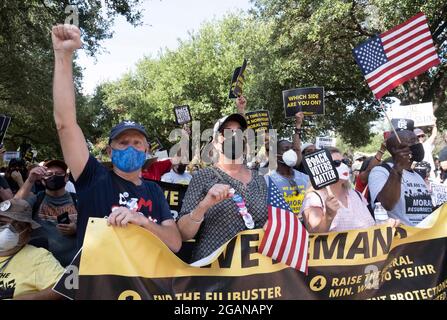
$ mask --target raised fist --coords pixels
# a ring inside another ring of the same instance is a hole
[[[70,54],[81,47],[80,31],[75,25],[67,24],[62,25],[53,26],[52,31],[52,36],[53,48],[55,52],[66,53]]]

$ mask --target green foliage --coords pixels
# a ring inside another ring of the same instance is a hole
[[[232,72],[246,57],[249,62],[244,89],[248,102],[248,110],[268,109],[275,128],[281,131],[283,137],[290,135],[294,119],[284,119],[282,91],[290,88],[314,86],[325,86],[326,116],[305,119],[305,140],[309,141],[319,135],[335,132],[344,142],[345,151],[376,144],[378,138],[371,133],[371,122],[383,120],[377,104],[352,56],[352,49],[367,38],[395,26],[420,11],[427,15],[435,42],[443,62],[441,66],[408,82],[389,94],[402,100],[403,104],[433,101],[440,129],[447,126],[446,98],[447,78],[445,74],[447,61],[446,28],[447,4],[442,0],[419,1],[415,0],[300,0],[254,0],[255,9],[249,15],[231,14],[218,21],[207,22],[181,42],[176,50],[162,50],[157,57],[144,57],[138,63],[134,71],[123,75],[119,80],[104,83],[97,87],[93,97],[84,97],[79,94],[82,71],[76,66],[77,100],[78,120],[88,140],[94,144],[93,152],[98,155],[104,148],[110,128],[122,119],[133,119],[146,125],[151,136],[158,136],[163,144],[169,147],[168,135],[175,128],[173,106],[184,104],[190,105],[193,119],[201,121],[201,129],[212,128],[214,122],[222,116],[235,111],[234,101],[228,98]],[[17,147],[25,138],[49,155],[59,151],[52,113],[51,91],[53,58],[49,30],[54,23],[63,21],[66,15],[63,9],[68,2],[60,1],[54,6],[43,6],[51,1],[26,0],[21,2],[11,1],[0,4],[0,112],[14,116],[13,125],[6,138],[10,148]],[[108,1],[107,15],[100,15],[99,0],[77,1],[84,45],[93,56],[97,51],[101,40],[111,36],[110,28],[116,15],[124,15],[134,26],[140,22],[140,13],[136,8],[141,1]]]
[[[75,4],[79,9],[79,24],[82,30],[82,37],[86,51],[93,55],[100,49],[100,41],[112,37],[111,26],[116,15],[123,15],[132,24],[138,24],[141,14],[136,7],[142,1],[134,0],[117,0],[105,1],[108,7],[103,10],[106,14],[102,14],[100,10],[101,1],[92,0],[78,1],[26,0],[22,1],[0,1],[0,113],[10,115],[13,119],[5,140],[6,148],[14,151],[23,141],[27,141],[37,148],[40,155],[47,157],[60,155],[60,150],[54,123],[52,108],[52,92],[53,54],[51,40],[51,27],[59,23],[64,23],[69,14],[65,12],[66,5]],[[81,71],[76,65],[74,74],[77,90],[78,118],[87,136],[99,136],[98,130],[89,126],[95,119],[97,114],[90,111],[85,104],[87,100],[79,94]]]

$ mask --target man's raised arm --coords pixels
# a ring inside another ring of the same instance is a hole
[[[52,39],[55,58],[54,80],[53,87],[54,117],[65,161],[70,169],[75,181],[80,176],[88,160],[89,154],[84,135],[77,123],[76,116],[75,97],[72,66],[73,52],[77,49],[81,47],[80,31],[76,26],[66,24],[54,26],[52,30]]]

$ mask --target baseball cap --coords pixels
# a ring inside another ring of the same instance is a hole
[[[144,127],[140,124],[130,120],[126,120],[121,122],[112,128],[110,132],[109,139],[109,145],[112,140],[116,138],[123,132],[127,130],[135,130],[140,132],[141,133],[148,139],[148,135]]]
[[[26,200],[20,199],[10,199],[0,203],[0,216],[8,217],[16,221],[30,223],[32,228],[32,229],[36,229],[40,227],[40,225],[32,219],[32,209],[30,205]]]
[[[56,159],[54,160],[49,160],[43,163],[45,164],[42,164],[46,167],[56,166],[57,167],[62,168],[66,173],[68,169],[68,167],[65,162],[61,160],[56,160]]]
[[[301,145],[301,151],[303,151],[307,148],[314,145],[313,143],[305,143]]]
[[[238,122],[241,126],[241,130],[244,131],[247,129],[248,125],[246,120],[242,115],[237,113],[233,113],[233,114],[226,116],[223,117],[216,122],[213,128],[213,134],[216,135],[224,124],[229,121],[234,121]]]
[[[447,147],[444,147],[439,153],[439,160],[440,162],[447,161]]]

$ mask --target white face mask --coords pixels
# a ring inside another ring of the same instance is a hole
[[[350,178],[350,170],[348,166],[346,164],[342,163],[341,163],[339,167],[336,168],[339,176],[340,181],[341,180],[349,180]]]
[[[13,249],[18,245],[19,241],[20,234],[16,232],[13,231],[9,225],[5,225],[7,226],[0,227],[0,252],[4,252]]]
[[[283,153],[282,158],[283,162],[288,166],[294,168],[297,162],[297,156],[296,152],[292,149],[289,150]]]

